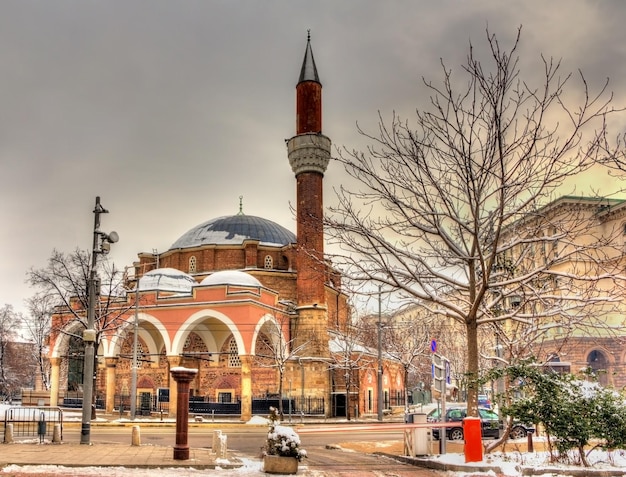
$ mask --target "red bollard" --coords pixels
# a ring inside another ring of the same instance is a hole
[[[464,436],[465,442],[464,451],[466,463],[473,462],[481,462],[483,458],[482,434],[481,429],[481,422],[480,418],[474,417],[466,417],[463,421]]]

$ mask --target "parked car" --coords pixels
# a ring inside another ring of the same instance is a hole
[[[534,433],[535,431],[534,426],[530,426],[525,424],[514,421],[511,430],[509,434],[509,439],[513,439],[513,440],[525,438],[529,433]]]
[[[462,422],[467,415],[467,408],[452,407],[446,410],[446,421],[452,424],[446,427],[446,437],[450,440],[463,440],[464,436]],[[499,416],[489,409],[480,407],[478,410],[481,421],[481,432],[483,438],[492,438],[496,439],[500,437],[500,433],[503,428],[503,423],[499,418]],[[427,422],[441,422],[441,413],[440,409],[436,409],[427,414]],[[432,431],[433,438],[439,439],[439,434],[440,428],[433,428]]]
[[[482,394],[478,394],[478,406],[481,407],[488,409],[492,409],[492,405],[490,400],[487,395]]]

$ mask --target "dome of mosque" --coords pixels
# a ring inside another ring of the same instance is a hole
[[[179,270],[172,268],[160,268],[149,271],[139,279],[139,290],[154,290],[171,292],[176,293],[190,293],[192,288],[196,283],[194,279],[189,275]]]
[[[225,270],[223,271],[219,271],[212,274],[203,279],[200,285],[232,285],[252,287],[261,287],[262,285],[256,278],[249,274],[241,271],[233,270]]]
[[[219,217],[203,223],[191,229],[174,242],[169,250],[181,249],[207,245],[240,245],[246,240],[258,240],[261,244],[268,245],[282,246],[297,242],[295,234],[278,224],[264,218],[242,214]]]

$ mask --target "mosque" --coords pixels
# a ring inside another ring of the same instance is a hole
[[[153,411],[162,403],[171,417],[176,412],[176,387],[169,370],[181,366],[199,370],[189,387],[192,400],[237,407],[243,421],[253,416],[255,401],[267,395],[293,398],[294,412],[318,412],[328,417],[346,415],[347,409],[356,409],[358,414],[376,413],[379,395],[384,397],[384,408],[389,408],[394,397],[404,396],[402,368],[396,363],[384,360],[382,370],[383,389],[379,391],[377,354],[360,351],[358,370],[340,366],[336,355],[348,352],[340,346],[348,329],[351,310],[341,286],[341,275],[324,257],[323,178],[330,160],[331,140],[322,133],[322,86],[315,63],[309,35],[296,89],[296,134],[287,142],[288,160],[296,180],[296,234],[268,219],[244,214],[241,206],[236,215],[211,219],[192,228],[161,253],[139,253],[126,295],[118,301],[121,325],[99,331],[95,393],[108,413],[117,412],[135,388],[142,409]],[[50,405],[58,405],[73,393],[80,393],[82,383],[81,324],[65,319],[62,313],[53,316],[53,333],[50,340],[51,386]]]

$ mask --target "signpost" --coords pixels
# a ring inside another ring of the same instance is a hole
[[[447,384],[450,384],[450,363],[448,359],[441,355],[435,352],[437,348],[436,341],[431,341],[431,351],[433,351],[432,360],[432,366],[431,366],[435,389],[439,390],[441,394],[441,422],[446,422],[446,398]],[[446,429],[442,428],[439,433],[440,441],[440,454],[446,454]]]

